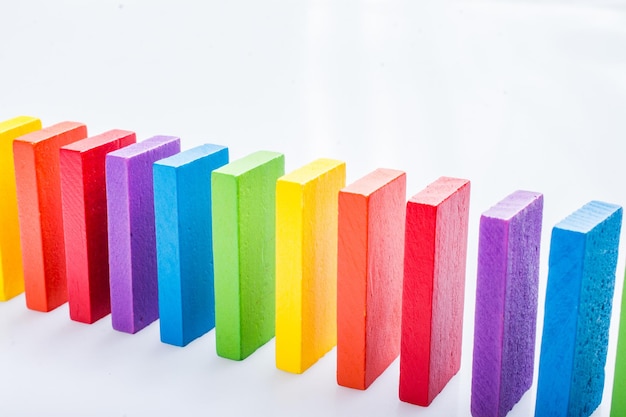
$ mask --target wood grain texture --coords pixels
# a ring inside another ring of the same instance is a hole
[[[107,215],[109,250],[109,276],[111,295],[111,316],[113,328],[126,333],[135,333],[150,324],[158,318],[158,291],[153,187],[153,163],[159,160],[180,152],[180,139],[172,136],[155,136],[138,143],[132,144],[106,155]]]
[[[70,318],[76,321],[91,324],[110,313],[110,298],[108,252],[108,236],[105,167],[105,158],[108,153],[137,142],[135,133],[123,130],[111,130],[102,134],[84,139],[60,148],[61,182],[63,209],[63,223],[65,239],[65,250],[67,269],[67,287]]]
[[[459,369],[461,353],[469,204],[470,184],[468,180],[441,177],[407,202],[406,217],[404,271],[402,307],[402,325],[399,397],[403,401],[427,407]]]
[[[366,389],[389,365],[399,355],[400,343],[400,331],[406,192],[406,174],[400,171],[385,169],[378,169],[342,189],[339,194],[337,304],[337,381],[339,385],[359,389]]]
[[[543,196],[539,193],[524,191],[516,191],[482,214],[480,219],[478,259],[471,397],[471,412],[474,417],[501,417],[507,414],[531,386],[533,379],[537,309],[540,246],[543,206]]]
[[[15,157],[16,182],[17,186],[21,239],[24,267],[24,278],[26,302],[27,307],[34,310],[45,312],[52,310],[67,301],[66,265],[62,205],[59,148],[85,138],[88,130],[84,124],[75,122],[63,122],[18,138],[13,145]]]
[[[212,174],[212,207],[213,217],[218,220],[213,225],[213,245],[215,276],[216,349],[219,356],[235,360],[243,360],[275,335],[275,286],[276,180],[284,174],[284,155],[276,152],[259,151],[214,170]]]
[[[622,207],[598,201],[592,201],[563,220],[552,229],[549,260],[549,266],[535,412],[536,416],[590,416],[601,402],[604,385],[604,369],[606,360],[619,240],[622,220]]]
[[[153,168],[157,253],[160,337],[162,342],[178,346],[184,346],[211,330],[215,325],[214,272],[213,259],[211,196],[211,171],[228,163],[228,147],[206,144],[155,162]]]
[[[19,116],[0,123],[0,197],[0,247],[0,301],[9,300],[24,291],[24,280],[23,261],[20,241],[20,234],[16,182],[16,176],[14,163],[13,142],[16,138],[37,130],[41,129],[41,120],[28,116]]]
[[[294,373],[302,373],[336,345],[336,304],[338,193],[345,185],[345,162],[328,159],[318,159],[278,179],[276,188],[276,366],[282,370]]]

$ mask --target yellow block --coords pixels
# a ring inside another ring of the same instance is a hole
[[[31,132],[41,129],[42,125],[39,119],[27,116],[20,116],[0,123],[0,301],[5,301],[23,292],[24,288],[22,254],[21,254],[19,225],[13,153],[13,143],[14,139]]]
[[[345,162],[328,159],[319,159],[278,179],[276,189],[276,365],[279,369],[294,373],[302,373],[336,345],[336,314],[338,191],[345,186]]]

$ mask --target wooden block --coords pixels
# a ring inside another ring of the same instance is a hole
[[[110,299],[108,253],[107,203],[106,198],[105,163],[106,154],[136,142],[135,133],[122,130],[111,130],[102,134],[84,139],[65,146],[60,149],[61,174],[61,185],[63,201],[63,221],[65,237],[65,252],[67,261],[67,285],[70,316],[72,320],[90,324],[110,313]]]
[[[407,204],[406,218],[401,347],[399,396],[402,401],[424,406],[428,406],[460,368],[463,321],[463,313],[470,187],[469,180],[442,177],[409,200]]]
[[[471,409],[473,417],[504,417],[531,386],[533,378],[541,233],[543,206],[543,194],[525,191],[516,191],[481,215],[480,222],[472,378]]]
[[[284,174],[284,155],[276,152],[259,151],[217,169],[212,172],[212,208],[215,221],[213,228],[213,244],[215,275],[215,314],[216,348],[219,356],[236,360],[244,359],[273,337],[275,332],[275,244],[276,222],[275,218],[276,180]]]
[[[624,285],[622,293],[619,328],[619,337],[617,347],[616,359],[614,377],[614,382],[612,394],[611,412],[610,413],[611,417],[621,417],[626,415],[626,391],[626,285]]]
[[[0,197],[0,234],[0,301],[9,300],[24,291],[23,264],[20,242],[20,235],[17,196],[14,164],[13,143],[14,139],[31,132],[41,129],[41,120],[28,116],[19,116],[0,123]]]
[[[157,271],[153,184],[153,163],[180,152],[180,139],[172,136],[155,136],[146,140],[109,153],[106,157],[106,180],[110,290],[112,325],[114,329],[129,333],[136,333],[158,318]]]
[[[215,326],[213,249],[212,240],[211,189],[211,175],[212,171],[228,163],[228,148],[218,145],[206,144],[155,162],[154,167],[154,191],[157,252],[159,308],[161,341],[172,345],[183,346],[209,331]]]
[[[343,386],[365,390],[389,365],[399,355],[400,341],[406,190],[406,174],[400,170],[378,169],[341,190],[339,194],[337,304],[337,383]]]
[[[345,162],[328,159],[319,159],[278,179],[276,188],[276,364],[279,369],[294,373],[302,373],[336,345],[336,306],[338,191],[345,186]]]
[[[543,332],[541,347],[535,416],[590,416],[600,403],[604,384],[604,368],[606,360],[613,293],[623,208],[616,205],[595,201],[587,204],[556,225],[552,230]]]
[[[18,138],[14,143],[15,166],[24,272],[25,293],[27,307],[34,310],[45,312],[52,310],[67,301],[66,270],[66,262],[64,241],[59,151],[61,147],[87,137],[87,129],[84,124],[73,122],[63,122]]]

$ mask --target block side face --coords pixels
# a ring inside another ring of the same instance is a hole
[[[73,302],[74,307],[70,309],[70,317],[74,319],[80,317],[89,322],[89,306],[88,297],[85,303],[81,302],[83,299],[82,294],[89,294],[89,287],[87,279],[81,279],[89,276],[88,251],[86,237],[87,231],[85,207],[86,201],[82,158],[78,152],[62,150],[60,154],[61,166],[61,177],[63,208],[63,222],[65,242],[64,253],[69,257],[66,270],[67,278],[66,284],[68,301]]]
[[[231,175],[219,173],[216,169],[212,175],[212,211],[215,221],[213,225],[213,248],[214,262],[216,351],[219,356],[237,360],[242,359],[241,350],[241,310],[240,287],[239,230],[238,185],[237,178]]]
[[[163,165],[153,164],[153,177],[155,217],[155,227],[157,262],[158,292],[160,335],[162,342],[179,346],[183,346],[183,339],[182,324],[183,320],[182,305],[181,271],[180,238],[178,215],[179,211],[178,202],[177,174],[176,169]]]
[[[370,385],[390,364],[400,353],[402,290],[404,251],[406,188],[406,175],[402,173],[372,193],[369,200],[368,229],[367,304],[366,333],[366,386]]]
[[[509,224],[507,220],[487,217],[483,215],[480,220],[476,293],[473,357],[472,372],[471,409],[474,416],[499,416],[499,408],[501,400],[501,381],[503,366],[503,345],[505,321],[505,298],[507,279],[507,268],[509,248]]]
[[[611,417],[617,417],[626,415],[626,397],[623,392],[626,392],[626,285],[624,285],[622,292],[618,340],[615,367],[611,406]]]
[[[550,247],[548,277],[540,357],[535,416],[548,415],[567,416],[576,336],[577,314],[580,298],[580,292],[583,269],[583,260],[585,244],[585,238],[583,234],[555,227],[552,231]]]
[[[434,207],[409,201],[406,207],[405,238],[402,303],[399,397],[402,401],[425,406],[429,404],[429,387],[430,361],[432,337],[431,330],[434,276],[435,272],[435,246],[437,211]]]
[[[569,404],[569,412],[574,415],[590,415],[601,403],[605,377],[604,371],[608,347],[609,329],[612,307],[619,241],[622,219],[622,212],[621,208],[606,217],[588,233],[586,239],[579,309],[576,336],[572,381]]]
[[[242,174],[239,179],[239,248],[240,266],[241,310],[242,353],[245,358],[275,336],[275,317],[276,307],[275,303],[276,251],[276,180],[284,174],[284,157],[271,155],[266,162]]]
[[[132,270],[130,232],[130,214],[131,198],[129,190],[129,168],[127,159],[114,157],[109,154],[106,158],[106,173],[107,215],[109,258],[109,282],[110,280],[112,327],[116,330],[134,333],[132,306]]]
[[[15,139],[25,134],[41,129],[41,120],[27,116],[19,116],[0,123],[0,193],[3,197],[0,200],[0,245],[0,301],[8,300],[24,291],[23,264],[21,245],[16,183],[17,176],[16,164],[22,164],[21,158],[15,156],[14,160],[13,144]]]
[[[129,195],[133,197],[129,201],[130,228],[127,236],[130,240],[131,247],[130,258],[131,262],[132,302],[132,323],[134,332],[139,331],[158,318],[158,294],[157,273],[153,178],[152,167],[154,162],[180,152],[180,142],[179,138],[158,136],[151,139],[149,144],[143,144],[146,148],[142,154],[134,151],[135,155],[129,162]]]
[[[366,351],[367,281],[368,235],[368,216],[367,197],[342,191],[338,195],[338,250],[337,295],[337,379],[339,385],[360,389],[366,389],[365,371]]]
[[[181,284],[183,316],[183,337],[185,344],[203,335],[215,326],[215,308],[211,204],[211,174],[213,170],[228,163],[228,153],[227,148],[222,148],[178,168],[178,176],[177,181],[179,213],[181,272]]]
[[[345,186],[345,164],[331,161],[327,170],[304,186],[303,211],[303,222],[302,319],[302,365],[305,370],[312,365],[336,345],[337,329],[336,301],[337,297],[337,256],[338,198],[339,190]]]
[[[509,245],[504,322],[504,339],[502,357],[502,380],[500,388],[500,417],[507,414],[531,386],[533,381],[536,328],[540,251],[543,209],[543,197],[540,195],[511,219],[509,231]]]
[[[302,311],[303,229],[303,190],[301,185],[279,179],[276,184],[276,322],[275,326],[276,340],[276,365],[278,369],[294,373],[299,373],[303,372],[301,351],[302,337]]]
[[[455,187],[453,193],[440,204],[437,211],[435,268],[433,288],[432,338],[430,347],[431,353],[429,396],[430,402],[444,388],[447,382],[459,371],[462,345],[463,315],[469,211],[470,185],[463,180],[454,181]]]

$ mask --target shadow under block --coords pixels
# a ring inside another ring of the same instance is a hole
[[[604,370],[607,352],[611,311],[622,216],[622,207],[597,201],[592,201],[560,222],[553,228],[551,238],[543,333],[541,346],[535,416],[590,416],[600,403],[604,384]]]
[[[22,252],[24,267],[25,298],[27,307],[36,311],[48,312],[67,301],[66,268],[62,206],[59,148],[85,138],[88,130],[84,124],[73,122],[63,122],[23,136],[14,141],[13,147],[14,151]]]
[[[275,332],[275,244],[276,222],[275,218],[276,180],[284,174],[284,154],[274,152],[260,151],[216,169],[212,174],[212,208],[213,218],[218,220],[213,224],[213,246],[215,277],[215,315],[216,349],[219,356],[235,360],[243,360],[273,337]]]
[[[542,227],[543,194],[526,191],[516,191],[482,214],[480,221],[472,376],[471,409],[473,417],[504,417],[532,385],[534,364],[541,231]]]
[[[133,334],[147,326],[158,318],[158,307],[156,245],[154,214],[153,175],[153,162],[180,153],[180,139],[172,136],[155,136],[146,140],[109,153],[106,157],[106,179],[109,257],[109,273],[112,327],[119,331]]]
[[[278,369],[293,373],[302,373],[336,345],[336,316],[338,193],[345,185],[345,162],[328,159],[318,159],[278,179],[276,186],[276,363]]]
[[[63,222],[65,237],[65,253],[67,261],[67,284],[70,318],[76,321],[91,324],[110,313],[110,299],[108,253],[107,203],[106,198],[105,163],[106,154],[136,142],[135,133],[122,130],[111,130],[102,134],[84,139],[62,147],[60,151],[62,195],[63,199]]]
[[[338,265],[337,288],[337,381],[339,385],[359,389],[366,389],[389,365],[398,356],[400,348],[401,311],[406,193],[406,174],[400,170],[378,169],[341,190],[338,199]]]
[[[5,301],[14,297],[24,291],[23,265],[20,241],[20,234],[16,188],[13,146],[14,139],[31,132],[41,129],[41,120],[28,116],[19,116],[0,123],[0,197],[0,251],[0,301]]]
[[[618,339],[614,377],[614,382],[612,394],[611,413],[611,417],[621,417],[626,415],[626,328],[626,285],[624,285],[622,292],[621,307],[619,327],[619,335]]]
[[[400,379],[399,394],[400,400],[423,406],[428,406],[460,368],[463,321],[463,313],[470,189],[470,181],[462,179],[441,177],[407,202],[406,215],[405,245],[400,366]]]
[[[160,336],[162,342],[182,347],[215,327],[213,248],[212,241],[211,181],[212,171],[228,163],[228,148],[222,146],[207,144],[180,153],[156,162],[153,167],[154,179],[155,220],[156,226]]]

